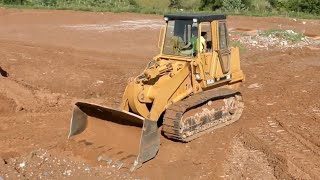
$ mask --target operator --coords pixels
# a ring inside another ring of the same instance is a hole
[[[193,52],[196,53],[197,51],[198,35],[198,28],[196,27],[192,27],[192,34],[191,41],[193,49]],[[200,36],[200,53],[206,52],[207,48],[205,38],[202,36]]]

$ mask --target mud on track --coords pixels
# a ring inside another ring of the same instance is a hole
[[[157,51],[158,32],[162,17],[151,15],[100,13],[60,11],[8,10],[0,9],[0,66],[9,73],[9,78],[0,77],[0,177],[7,179],[35,179],[39,178],[52,179],[68,178],[73,179],[133,178],[168,179],[238,179],[242,178],[261,179],[317,179],[320,175],[320,146],[319,135],[320,111],[319,92],[320,82],[319,78],[320,66],[319,60],[320,52],[317,48],[278,49],[266,50],[253,49],[242,53],[242,67],[247,76],[241,90],[244,98],[245,108],[243,115],[239,121],[232,125],[215,131],[187,144],[173,142],[162,137],[160,150],[156,158],[144,165],[142,169],[133,173],[128,173],[127,164],[118,169],[120,163],[115,160],[127,157],[126,164],[132,157],[134,144],[126,144],[127,139],[122,136],[122,140],[111,139],[107,134],[108,124],[92,121],[92,127],[84,134],[71,140],[67,140],[72,103],[79,99],[114,107],[118,106],[128,78],[138,75]],[[312,34],[320,35],[320,22],[316,20],[298,20],[270,17],[266,18],[246,17],[229,17],[229,28],[273,29],[278,27],[303,31]],[[116,147],[121,140],[125,145],[116,149],[110,149],[112,145]],[[119,129],[122,134],[129,133]]]

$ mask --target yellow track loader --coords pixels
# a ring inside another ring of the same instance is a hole
[[[84,102],[76,102],[74,107],[71,121],[69,138],[83,132],[87,126],[87,117],[91,116],[110,121],[130,126],[137,126],[141,125],[142,129],[139,152],[131,170],[138,168],[145,162],[155,157],[160,147],[160,132],[166,137],[175,141],[188,142],[212,130],[225,126],[238,120],[242,113],[244,106],[241,94],[237,89],[244,80],[244,75],[240,67],[239,48],[230,46],[225,15],[209,14],[172,14],[164,16],[165,26],[161,29],[158,45],[161,53],[153,58],[142,73],[128,83],[119,109],[115,109]]]

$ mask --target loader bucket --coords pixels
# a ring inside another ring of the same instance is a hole
[[[142,166],[142,162],[143,163],[155,157],[159,149],[160,143],[160,133],[158,129],[157,122],[146,119],[138,115],[122,110],[120,110],[94,104],[82,102],[76,102],[74,106],[71,120],[69,138],[78,134],[82,133],[86,129],[88,122],[88,116],[94,117],[100,119],[127,126],[131,126],[142,127],[142,129],[139,147],[139,153],[136,159],[130,169],[132,171]],[[130,134],[127,135],[130,136]]]

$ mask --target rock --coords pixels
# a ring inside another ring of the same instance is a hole
[[[104,81],[98,80],[97,79],[96,84],[100,84],[104,83]]]
[[[289,34],[298,34],[292,30],[287,30],[285,31]]]
[[[107,157],[100,156],[96,159],[99,161],[104,161],[108,164],[110,165],[111,164],[113,160],[112,159]]]
[[[120,170],[118,169],[122,169],[121,168],[124,164],[124,163],[118,160],[114,163],[113,167],[114,166],[116,169]]]
[[[282,41],[281,40],[280,45],[284,47],[288,45],[288,42],[286,41]]]
[[[261,84],[257,83],[255,83],[248,86],[249,89],[254,89],[261,88]]]
[[[72,171],[70,170],[65,170],[63,174],[64,175],[70,176]]]
[[[267,106],[271,106],[277,103],[275,102],[271,103],[266,103]]]
[[[24,168],[26,166],[26,162],[23,162],[19,164],[20,169],[21,168]]]

